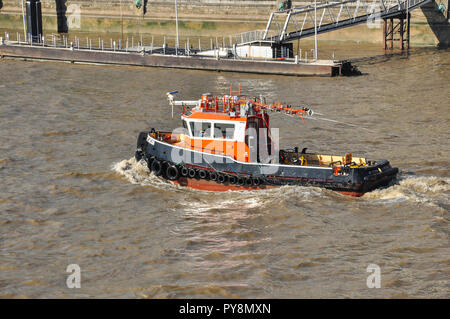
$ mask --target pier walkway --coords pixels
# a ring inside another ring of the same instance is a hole
[[[265,30],[257,30],[244,33],[239,35],[236,40],[243,44],[249,44],[261,42],[268,42],[281,44],[291,42],[306,37],[315,35],[315,25],[317,25],[317,34],[329,32],[343,28],[365,23],[371,24],[378,23],[383,20],[406,16],[409,12],[426,4],[433,0],[342,0],[340,1],[318,1],[315,8],[314,3],[299,7],[295,7],[287,10],[272,12],[269,19]]]

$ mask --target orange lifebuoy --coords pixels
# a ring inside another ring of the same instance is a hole
[[[338,176],[341,169],[340,167],[334,167],[333,170],[333,175],[337,176],[337,174]]]

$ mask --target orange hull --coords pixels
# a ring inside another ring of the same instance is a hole
[[[279,186],[266,185],[254,186],[249,187],[245,186],[233,185],[227,183],[223,184],[217,183],[214,181],[192,178],[180,177],[179,179],[173,182],[181,186],[189,187],[194,189],[206,191],[216,191],[216,192],[232,190],[232,191],[251,190],[261,190],[274,188]]]
[[[335,191],[344,195],[347,195],[355,197],[360,197],[364,195],[366,193],[353,192],[337,191]]]
[[[265,185],[248,187],[246,186],[232,185],[227,183],[223,184],[217,183],[214,181],[192,178],[181,177],[177,180],[172,182],[181,186],[188,187],[199,190],[206,191],[211,191],[218,192],[232,190],[232,191],[253,190],[261,190],[275,188],[281,186],[273,185]],[[364,195],[364,193],[353,192],[337,191],[337,192],[342,194],[356,197],[360,197]]]

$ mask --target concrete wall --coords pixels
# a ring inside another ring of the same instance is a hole
[[[175,36],[175,19],[174,1],[148,0],[147,8],[148,12],[145,16],[135,6],[135,0],[62,0],[68,10],[65,15],[70,16],[74,5],[79,6],[81,13],[80,28],[72,28],[69,32],[114,33],[122,32],[122,24],[124,33],[135,34],[149,34]],[[215,36],[219,37],[232,35],[251,30],[264,29],[270,12],[276,8],[279,1],[267,0],[178,0],[178,10],[180,21],[180,30],[184,36]],[[436,0],[438,4],[442,1],[448,10],[444,15],[438,12],[436,2],[432,2],[426,8],[414,10],[412,14],[411,41],[412,45],[435,45],[439,43],[449,43],[448,4],[449,0]],[[382,41],[382,29],[368,29],[365,25],[361,25],[321,35],[319,39],[338,41],[352,41],[378,43]],[[0,11],[0,29],[17,30],[22,27],[21,15],[21,0],[3,0],[3,7]],[[43,5],[44,25],[45,32],[57,32],[56,5],[56,0],[40,0]],[[305,4],[312,1],[293,1],[294,6]]]

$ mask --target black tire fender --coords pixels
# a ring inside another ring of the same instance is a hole
[[[180,175],[184,177],[188,176],[189,172],[189,169],[187,167],[183,166],[182,166],[180,170]]]
[[[198,172],[198,176],[202,179],[206,179],[208,176],[208,174],[206,170],[199,170]]]
[[[261,181],[260,178],[256,177],[253,177],[252,180],[253,185],[256,186],[257,186],[261,185]]]
[[[213,171],[209,173],[209,179],[213,181],[216,181],[218,177],[218,174],[215,172]]]
[[[174,181],[178,179],[180,175],[179,170],[176,165],[168,165],[166,169],[166,176],[168,180]]]
[[[196,170],[192,168],[189,168],[188,171],[188,177],[190,178],[194,178],[196,175]]]
[[[217,181],[220,183],[225,183],[226,181],[226,176],[222,174],[219,174],[217,178]]]
[[[143,157],[143,155],[141,151],[137,151],[136,150],[135,155],[136,162],[139,162]]]
[[[152,161],[150,165],[151,169],[155,176],[160,176],[162,173],[162,164],[158,159],[157,161],[156,159]]]

